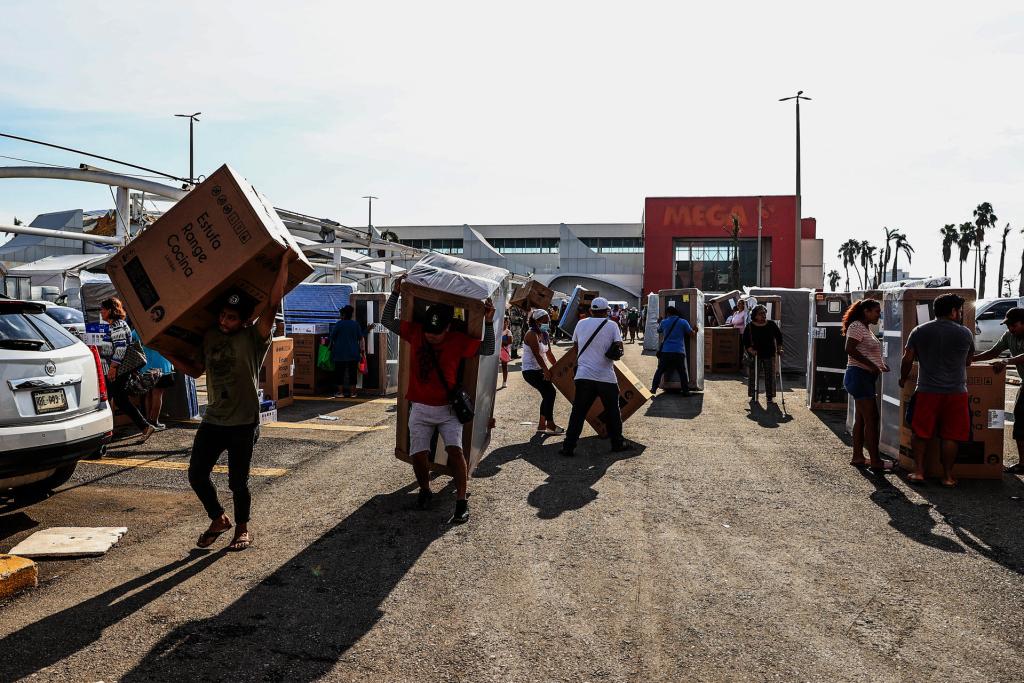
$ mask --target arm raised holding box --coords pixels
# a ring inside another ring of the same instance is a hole
[[[205,363],[202,361],[190,361],[165,353],[164,357],[173,364],[176,370],[194,378],[200,377],[205,371]]]
[[[392,291],[382,311],[381,324],[392,332],[400,336],[401,334],[401,322],[395,318],[397,304],[400,296],[400,289],[402,281],[406,278],[404,274],[395,279],[392,287]]]

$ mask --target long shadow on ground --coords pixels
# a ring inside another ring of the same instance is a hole
[[[430,545],[452,527],[445,523],[451,512],[449,495],[436,495],[434,510],[427,512],[409,511],[414,484],[392,492],[374,497],[215,617],[179,626],[162,640],[120,681],[255,680],[300,682],[319,680],[335,666],[341,656],[371,629],[383,615],[380,605]]]
[[[692,393],[688,398],[677,393],[667,392],[656,395],[647,405],[645,415],[649,417],[668,418],[693,419],[700,415],[703,409],[704,393]]]
[[[195,551],[187,557],[177,560],[74,606],[33,623],[0,640],[0,680],[7,681],[20,680],[73,655],[101,639],[106,629],[126,618],[149,603],[200,572],[221,557],[224,553],[210,553]],[[180,681],[195,677],[183,676]]]
[[[568,511],[579,509],[596,500],[598,493],[594,487],[614,463],[641,455],[645,447],[638,445],[635,450],[621,453],[611,453],[609,442],[595,436],[579,441],[575,457],[567,458],[557,454],[561,446],[561,441],[545,445],[540,437],[534,437],[529,443],[512,445],[497,449],[482,460],[474,474],[478,478],[493,476],[499,472],[503,465],[518,459],[523,459],[547,474],[547,479],[528,495],[527,502],[537,510],[537,517],[544,519],[553,519]]]

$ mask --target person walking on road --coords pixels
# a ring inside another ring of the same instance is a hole
[[[557,391],[550,379],[550,369],[557,361],[550,349],[550,316],[542,309],[534,309],[529,316],[529,328],[524,338],[522,364],[522,375],[525,381],[537,390],[542,396],[537,434],[554,435],[564,434],[565,430],[556,424],[553,415],[553,410]]]
[[[454,307],[443,303],[433,303],[426,308],[424,322],[400,321],[394,317],[404,275],[395,279],[392,292],[382,312],[382,324],[409,344],[413,366],[410,371],[406,398],[409,402],[408,428],[414,473],[420,488],[416,507],[425,510],[431,507],[430,470],[431,442],[435,429],[439,432],[448,456],[447,464],[453,473],[457,495],[455,510],[448,523],[461,524],[469,520],[467,496],[468,465],[462,447],[463,428],[450,403],[450,391],[458,386],[460,367],[465,359],[477,355],[488,356],[494,354],[495,338],[493,324],[495,309],[489,297],[484,303],[485,321],[482,341],[450,328],[454,315]]]
[[[613,452],[632,450],[634,445],[623,438],[621,414],[618,403],[619,393],[617,379],[611,357],[620,358],[624,349],[619,328],[608,320],[608,301],[603,297],[596,297],[591,304],[591,316],[580,320],[575,328],[572,339],[577,355],[577,364],[575,376],[575,393],[566,436],[560,454],[572,458],[587,415],[595,400],[600,399],[604,408],[602,419],[607,429]]]
[[[109,325],[110,344],[101,346],[103,353],[101,359],[105,367],[107,380],[109,384],[111,397],[119,411],[127,415],[143,435],[140,443],[147,441],[155,431],[155,427],[144,417],[139,409],[131,400],[128,390],[128,384],[133,373],[122,371],[120,366],[125,357],[129,345],[133,342],[132,331],[126,320],[126,314],[121,301],[115,296],[102,301],[100,305],[100,313],[102,320]]]
[[[205,371],[209,404],[194,438],[188,473],[189,481],[211,520],[209,528],[201,534],[196,544],[200,549],[209,547],[233,526],[218,498],[216,488],[211,480],[211,472],[222,452],[227,451],[229,487],[232,493],[236,528],[228,550],[241,551],[251,546],[252,536],[249,530],[251,498],[248,482],[259,417],[259,371],[271,345],[275,318],[284,294],[292,252],[286,250],[278,265],[278,272],[267,299],[256,317],[244,294],[229,292],[222,300],[217,324],[205,333],[202,344],[202,360],[194,361],[167,356],[177,369],[197,379]]]
[[[959,442],[969,440],[971,431],[967,383],[967,368],[972,361],[975,349],[973,335],[962,323],[964,299],[956,294],[944,294],[933,301],[935,319],[919,325],[912,330],[903,352],[899,386],[904,387],[916,360],[918,364],[917,384],[908,411],[913,434],[912,447],[916,470],[907,477],[911,483],[920,484],[925,482],[925,462],[928,446],[935,439],[940,440],[940,457],[943,473],[941,483],[950,488],[957,485],[952,473]]]
[[[998,371],[1011,364],[1015,365],[1020,375],[1024,377],[1024,308],[1013,308],[1007,312],[1002,323],[1008,328],[990,349],[973,357],[973,363],[999,358],[1004,352],[1009,352],[1010,358],[1000,359],[991,365]],[[1024,474],[1024,406],[1023,391],[1018,391],[1013,410],[1014,422],[1012,436],[1017,445],[1018,461],[1015,465],[1005,468],[1005,472],[1011,474]]]
[[[743,346],[754,359],[757,372],[750,372],[748,380],[748,397],[755,399],[755,389],[759,373],[764,375],[766,400],[768,405],[774,404],[775,390],[775,365],[777,357],[783,355],[783,339],[781,331],[775,321],[767,320],[767,308],[758,304],[751,312],[750,324],[746,326],[743,336]]]
[[[690,396],[686,350],[686,337],[696,337],[698,330],[698,326],[691,326],[688,321],[679,316],[677,308],[673,306],[667,306],[665,316],[659,324],[659,332],[662,338],[661,344],[657,353],[658,365],[652,380],[651,394],[656,394],[663,376],[667,375],[671,378],[671,373],[675,372],[679,378],[682,396]]]
[[[502,382],[500,389],[507,389],[508,369],[508,364],[512,361],[511,351],[513,344],[513,334],[507,318],[506,317],[501,339],[501,347],[499,353],[499,360],[501,368]]]
[[[627,314],[627,330],[629,339],[629,343],[636,343],[637,337],[637,332],[639,324],[639,312],[635,306],[630,308]]]
[[[879,416],[877,400],[877,381],[881,373],[888,372],[889,368],[882,358],[882,345],[868,327],[878,322],[881,315],[881,304],[875,299],[863,299],[852,304],[843,315],[842,332],[846,338],[845,349],[848,356],[848,362],[844,377],[844,387],[855,404],[855,420],[853,430],[853,456],[850,464],[856,467],[863,467],[868,464],[863,455],[866,448],[870,458],[870,466],[875,473],[884,473],[886,466],[879,454]]]
[[[335,367],[335,378],[338,388],[335,398],[343,397],[347,398],[354,395],[357,381],[358,367],[360,360],[365,352],[365,340],[366,332],[353,317],[355,308],[349,304],[340,309],[340,319],[334,324],[329,337],[328,342]]]

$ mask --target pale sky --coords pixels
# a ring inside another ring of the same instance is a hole
[[[991,201],[1002,224],[1012,224],[1006,270],[1018,272],[1024,243],[1024,10],[1019,2],[863,2],[837,9],[836,3],[526,2],[503,4],[472,2],[349,3],[345,2],[0,2],[5,27],[0,62],[0,131],[58,142],[185,176],[188,168],[187,123],[171,114],[203,111],[196,133],[196,173],[207,173],[226,161],[236,167],[279,206],[365,226],[367,193],[377,195],[375,225],[640,221],[645,196],[792,194],[794,186],[793,104],[776,101],[801,89],[814,99],[803,107],[803,215],[817,217],[828,268],[839,266],[835,250],[849,236],[879,242],[883,226],[904,229],[917,251],[911,270],[916,275],[942,273],[938,228],[969,220],[977,203]],[[0,180],[0,222],[68,208],[109,208],[113,204],[106,187],[53,181]],[[0,138],[0,155],[74,165],[87,159]],[[999,235],[993,234],[989,288],[994,288]]]

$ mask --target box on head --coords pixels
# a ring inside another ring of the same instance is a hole
[[[256,313],[267,299],[277,273],[282,255],[289,250],[296,255],[290,264],[286,291],[293,289],[314,270],[268,200],[231,168],[224,164],[109,260],[106,269],[143,343],[163,353],[191,359],[197,358],[204,333],[215,324],[222,305],[229,300],[242,312]]]

